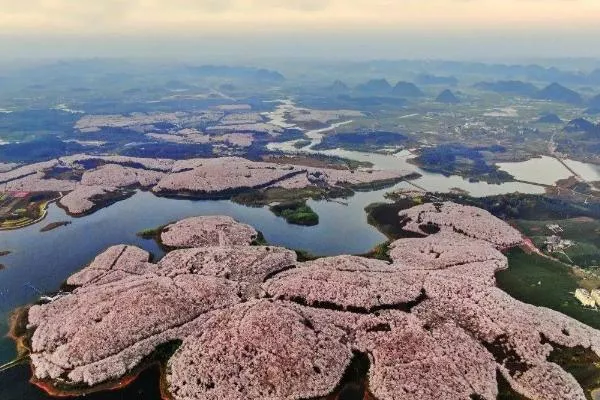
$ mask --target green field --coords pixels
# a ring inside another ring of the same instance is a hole
[[[600,329],[600,312],[582,306],[572,293],[580,286],[578,279],[572,268],[562,263],[553,261],[535,254],[528,254],[518,248],[508,251],[509,269],[500,272],[496,275],[498,286],[512,296],[521,301],[538,306],[546,307],[560,312],[595,328]]]
[[[516,220],[515,222],[519,228],[525,235],[529,236],[540,249],[545,249],[544,244],[546,237],[554,234],[546,226],[550,224],[555,224],[560,225],[565,231],[559,234],[562,238],[570,240],[574,242],[574,246],[567,248],[564,252],[567,257],[559,253],[553,253],[552,256],[556,257],[566,262],[583,267],[592,267],[600,265],[600,221],[589,218],[574,218],[572,219],[531,221],[533,220]]]

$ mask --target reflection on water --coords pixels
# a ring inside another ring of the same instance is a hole
[[[141,373],[137,380],[131,384],[120,390],[104,392],[85,396],[75,397],[69,397],[73,400],[161,400],[159,383],[160,381],[160,372],[157,366]],[[0,399],[5,400],[48,400],[55,399],[33,385],[29,383],[31,372],[28,364],[23,364],[4,372],[0,372]]]
[[[593,182],[600,181],[600,166],[598,165],[585,163],[568,159],[563,161],[583,179],[588,182]]]
[[[460,176],[454,175],[449,177],[439,174],[425,171],[408,162],[414,155],[405,150],[394,154],[381,154],[361,152],[341,149],[318,151],[307,148],[299,149],[293,148],[293,142],[275,143],[269,144],[268,149],[273,150],[278,150],[290,153],[320,154],[345,158],[358,161],[372,163],[376,169],[395,170],[418,173],[423,176],[417,180],[411,181],[427,190],[435,192],[446,192],[456,188],[464,190],[477,197],[504,194],[518,192],[532,194],[541,194],[546,191],[542,186],[516,182],[509,182],[501,184],[490,184],[483,182],[472,182]]]
[[[548,185],[552,185],[559,180],[569,178],[573,174],[559,161],[553,157],[543,156],[538,158],[533,158],[524,162],[502,163],[497,164],[500,169],[509,173],[515,177],[515,179],[544,184]]]

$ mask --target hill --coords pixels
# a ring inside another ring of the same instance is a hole
[[[557,83],[553,83],[536,93],[535,97],[541,100],[545,100],[561,102],[577,105],[582,104],[583,100],[580,94]]]
[[[267,83],[280,83],[285,81],[285,77],[277,71],[264,69],[259,69],[251,67],[236,67],[217,65],[204,65],[197,67],[188,67],[188,71],[197,76],[204,77],[215,77],[233,79],[240,79],[257,81]]]
[[[512,94],[516,94],[526,96],[532,96],[536,94],[539,90],[535,85],[521,81],[515,80],[511,80],[509,81],[485,82],[481,82],[474,85],[474,87],[480,90],[496,92],[497,93]]]
[[[595,124],[592,122],[583,118],[579,118],[572,120],[565,126],[564,131],[572,133],[578,132],[594,135],[600,134],[600,125]]]
[[[561,118],[557,115],[553,113],[543,115],[535,122],[539,123],[554,124],[558,124],[563,122]]]
[[[350,91],[350,89],[345,83],[340,80],[335,80],[332,85],[327,88],[330,92],[337,94],[344,93],[346,93]]]
[[[278,72],[265,69],[258,69],[254,75],[254,78],[261,82],[280,83],[284,82],[285,78],[282,74]]]
[[[460,103],[460,101],[454,94],[451,90],[447,89],[440,93],[436,99],[436,102],[447,104],[456,104]]]
[[[414,83],[410,82],[400,81],[396,85],[391,92],[395,95],[403,97],[411,97],[411,98],[424,96],[424,94]]]
[[[392,88],[389,82],[385,79],[372,79],[365,83],[361,84],[356,87],[356,90],[361,92],[378,93],[387,93],[391,92]]]

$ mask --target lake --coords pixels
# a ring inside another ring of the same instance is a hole
[[[138,237],[137,232],[188,217],[202,215],[228,215],[261,231],[270,244],[307,251],[317,255],[363,254],[386,240],[385,236],[368,224],[364,208],[369,204],[384,201],[384,194],[390,190],[415,189],[410,183],[402,182],[391,188],[369,192],[359,192],[349,199],[340,201],[308,201],[309,205],[321,216],[319,225],[312,227],[295,226],[274,215],[266,208],[251,208],[228,201],[201,201],[160,198],[148,192],[139,191],[134,196],[83,218],[72,218],[54,204],[49,206],[47,218],[37,224],[19,230],[0,232],[0,251],[8,250],[12,253],[0,259],[8,267],[0,272],[0,338],[8,331],[7,318],[15,307],[36,301],[42,293],[56,291],[67,277],[87,264],[99,253],[109,246],[124,243],[142,247],[159,259],[163,254],[156,242]],[[511,193],[545,193],[542,186],[513,182],[496,185],[470,181],[459,176],[445,176],[424,171],[409,163],[412,153],[405,151],[394,154],[375,154],[337,149],[318,153],[371,162],[376,168],[419,172],[423,176],[412,182],[429,191],[447,192],[456,188],[464,190],[475,196],[480,196]],[[543,164],[533,177],[535,182],[551,183],[564,177],[559,169],[549,169]],[[14,344],[4,337],[0,342],[0,365],[14,358]],[[5,382],[13,381],[12,374],[28,375],[29,371],[19,367],[0,374],[0,395]],[[537,164],[502,165],[517,173],[520,179]],[[70,220],[70,225],[41,234],[40,229],[48,223]],[[578,168],[589,176],[600,176],[600,169],[586,169],[590,166],[573,164],[574,169]],[[297,152],[291,141],[270,146],[290,152]],[[309,135],[315,142],[324,130],[318,130]],[[17,397],[26,391],[15,387],[11,392]],[[6,392],[0,399],[12,398]],[[301,152],[316,153],[308,148]],[[19,379],[18,385],[28,385]]]

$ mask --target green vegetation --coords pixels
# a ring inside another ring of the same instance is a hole
[[[392,132],[381,132],[359,131],[357,132],[332,134],[325,136],[321,143],[317,144],[314,149],[319,150],[323,150],[340,148],[357,151],[375,152],[380,151],[386,148],[405,148],[409,143],[407,136],[400,133]]]
[[[313,254],[307,251],[303,250],[294,250],[297,256],[297,261],[300,262],[304,262],[316,260],[320,258],[320,257]]]
[[[367,182],[345,186],[350,190],[357,191],[373,191],[380,190],[393,187],[394,185],[403,180],[418,179],[421,175],[415,172],[408,175],[403,178],[394,178],[388,179],[372,182]]]
[[[584,390],[585,394],[588,399],[593,399],[592,392],[600,387],[600,359],[592,350],[581,347],[570,348],[551,343],[554,349],[548,358],[549,361],[559,365],[574,377]]]
[[[166,225],[163,225],[158,227],[146,229],[139,232],[135,235],[144,239],[158,239],[160,234]]]
[[[563,263],[533,253],[529,254],[520,249],[512,249],[506,253],[509,261],[509,269],[498,273],[497,278],[498,286],[512,296],[526,303],[549,308],[561,312],[593,327],[600,328],[600,313],[592,309],[582,306],[573,294],[577,288],[583,287],[590,289],[600,287],[600,278],[590,271],[572,267]],[[480,199],[461,196],[447,196],[460,203],[473,205],[487,209],[498,216],[513,215],[534,216],[537,211],[543,216],[586,211],[575,205],[560,206],[564,203],[540,196],[511,195],[513,196],[497,196]],[[393,240],[409,236],[403,229],[397,214],[402,210],[424,202],[431,201],[431,194],[410,199],[398,197],[395,203],[382,203],[370,205],[367,209],[369,223]],[[564,235],[575,240],[587,240],[590,245],[581,248],[589,252],[599,239],[594,231],[600,227],[600,223],[595,220],[579,218],[575,220],[569,220],[564,225]],[[539,221],[517,220],[516,222],[525,226],[524,233],[530,234],[550,220]],[[582,225],[582,232],[577,232],[578,223]]]
[[[325,188],[313,186],[300,189],[271,188],[262,190],[256,190],[244,192],[234,196],[231,200],[236,203],[252,207],[262,207],[275,202],[292,202],[301,199],[305,200],[309,199],[320,200],[334,198],[346,198],[353,195],[353,191],[345,188]]]
[[[498,395],[497,400],[530,400],[526,397],[521,395],[512,389],[512,388],[508,382],[501,373],[497,370],[496,377],[498,385],[498,391],[499,391]]]
[[[308,226],[314,226],[319,224],[319,216],[307,205],[305,201],[294,201],[290,202],[282,203],[271,206],[270,209],[275,215],[285,218],[288,223],[297,225]]]
[[[498,286],[512,296],[521,301],[538,306],[546,307],[560,312],[595,328],[600,329],[600,312],[582,306],[572,293],[579,287],[578,278],[573,269],[565,264],[534,254],[529,254],[520,249],[512,249],[506,253],[509,261],[509,270],[501,271],[496,275]]]
[[[368,253],[362,256],[369,258],[390,262],[393,262],[389,255],[391,241],[388,241],[377,246]]]
[[[421,199],[407,199],[400,199],[394,203],[378,203],[367,206],[366,208],[368,223],[376,228],[389,238],[393,240],[405,237],[415,236],[403,230],[400,223],[400,219],[398,215],[401,210],[408,209],[421,203]]]
[[[26,145],[12,147],[0,148],[0,157],[8,159],[19,160],[35,160],[39,150],[54,155],[57,150],[59,155],[63,148],[56,148],[53,146],[65,146],[65,144],[59,145],[54,136],[58,133],[70,133],[73,129],[73,125],[80,117],[79,115],[57,110],[47,109],[29,109],[10,113],[0,113],[0,137],[8,139],[22,142],[34,139],[35,140],[43,143],[47,148],[43,149],[38,145],[38,150]]]
[[[436,173],[440,173],[446,176],[454,175],[458,175],[469,178],[473,181],[484,181],[490,183],[501,183],[513,180],[513,177],[505,171],[500,171],[497,166],[488,164],[484,156],[486,154],[501,154],[506,152],[505,148],[501,146],[473,147],[469,147],[459,143],[452,143],[450,144],[442,144],[435,147],[426,148],[421,150],[419,156],[412,161],[424,170]]]
[[[10,194],[4,195],[0,201],[0,230],[10,230],[22,228],[36,223],[42,220],[46,215],[48,203],[57,200],[58,194],[51,192],[40,192],[38,193],[25,193],[24,196],[14,196]]]
[[[556,234],[562,239],[573,242],[562,250],[556,250],[547,254],[569,264],[585,267],[597,267],[600,263],[600,204],[568,201],[544,195],[511,194],[478,198],[454,194],[438,194],[441,198],[463,204],[470,205],[485,209],[498,217],[509,221],[533,241],[536,246],[542,250],[548,249],[545,243],[548,237]],[[547,225],[559,225],[563,232],[556,233],[551,231]]]
[[[256,238],[251,242],[251,245],[254,246],[264,246],[268,245],[268,243],[262,232],[258,231]]]
[[[327,168],[347,170],[347,169],[354,170],[361,168],[370,168],[374,166],[371,162],[361,161],[335,156],[334,155],[316,154],[297,154],[293,155],[285,154],[268,155],[260,157],[263,161],[281,164],[290,164],[318,168]],[[300,140],[293,146],[297,148],[302,148],[312,142],[308,141]],[[302,143],[304,146],[299,147]]]
[[[182,344],[183,342],[177,339],[158,345],[150,357],[153,359],[162,363],[166,363],[175,353]]]
[[[563,231],[557,234],[562,238],[573,242],[572,245],[565,248],[564,253],[558,252],[548,253],[553,256],[561,259],[568,263],[584,267],[594,267],[600,265],[600,221],[590,218],[581,217],[577,218],[554,220],[516,220],[515,222],[521,231],[532,239],[538,248],[545,250],[547,249],[545,243],[547,237],[556,234],[546,227],[549,225],[559,225]]]

